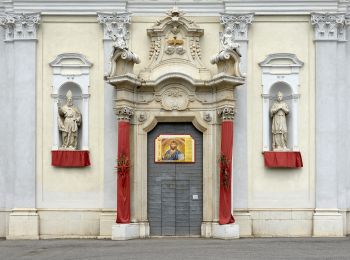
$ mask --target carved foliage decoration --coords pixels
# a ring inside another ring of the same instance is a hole
[[[248,26],[252,23],[253,19],[253,14],[243,14],[239,15],[231,14],[222,14],[220,18],[220,23],[224,25],[224,30],[221,36],[221,39],[224,49],[231,48],[238,48],[238,44],[234,41],[241,40],[248,40]]]
[[[36,34],[38,26],[40,22],[40,16],[37,12],[32,14],[10,14],[0,15],[0,26],[4,27],[6,31],[5,40],[9,41],[13,40],[17,40],[26,39],[24,40],[32,39],[36,39]]]
[[[313,13],[311,16],[311,22],[314,27],[315,33],[315,40],[338,40],[342,41],[346,40],[346,28],[350,23],[350,18],[343,13]]]
[[[129,36],[128,27],[130,23],[130,17],[129,13],[114,13],[110,14],[104,13],[99,13],[97,18],[100,23],[103,24],[104,28],[104,38],[107,39],[112,39],[114,43],[114,47],[125,48],[127,48],[128,44],[127,44]]]

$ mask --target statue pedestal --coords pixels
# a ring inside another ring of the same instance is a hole
[[[36,209],[24,208],[19,208],[13,210],[9,217],[9,233],[6,239],[11,240],[24,239],[28,239],[35,240],[39,239],[39,216]]]
[[[313,217],[313,236],[316,237],[341,237],[346,236],[344,231],[343,224],[343,217],[341,213],[340,213],[336,210],[322,210],[316,209],[316,210]]]
[[[238,239],[239,237],[239,225],[237,224],[231,224],[221,225],[218,223],[212,223],[212,236],[213,238],[226,239]]]
[[[126,240],[149,237],[149,224],[147,223],[132,223],[128,224],[114,224],[112,227],[112,234],[111,239],[114,240]]]

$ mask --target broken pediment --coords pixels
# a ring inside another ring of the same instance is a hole
[[[192,21],[184,17],[184,13],[175,7],[169,11],[164,19],[157,21],[153,27],[147,30],[147,32],[151,39],[151,45],[149,53],[149,64],[140,74],[140,78],[143,80],[157,80],[160,76],[170,73],[174,75],[178,74],[188,75],[192,78],[199,80],[209,80],[211,77],[209,70],[204,66],[201,60],[201,53],[200,38],[205,31],[202,29]]]

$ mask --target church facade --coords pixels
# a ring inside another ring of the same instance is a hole
[[[232,232],[232,237],[313,236],[322,237],[347,236],[350,232],[350,142],[347,137],[350,132],[350,117],[347,98],[350,94],[350,2],[339,0],[280,1],[277,7],[274,1],[221,1],[217,0],[189,1],[81,1],[36,1],[13,0],[0,2],[0,91],[1,95],[0,132],[2,139],[0,149],[0,236],[9,239],[88,238],[116,239],[161,236],[193,236],[226,238],[224,232]]]

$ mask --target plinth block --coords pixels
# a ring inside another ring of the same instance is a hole
[[[9,217],[9,233],[6,238],[9,240],[26,239],[35,240],[39,239],[39,216],[37,213],[36,209],[14,209]]]
[[[226,239],[237,239],[240,237],[239,234],[239,225],[237,224],[231,224],[221,225],[218,223],[212,223],[212,236],[213,238]]]
[[[143,223],[132,223],[128,224],[114,224],[112,227],[112,235],[111,239],[114,240],[127,240],[139,238],[144,238],[149,236],[149,227]]]

